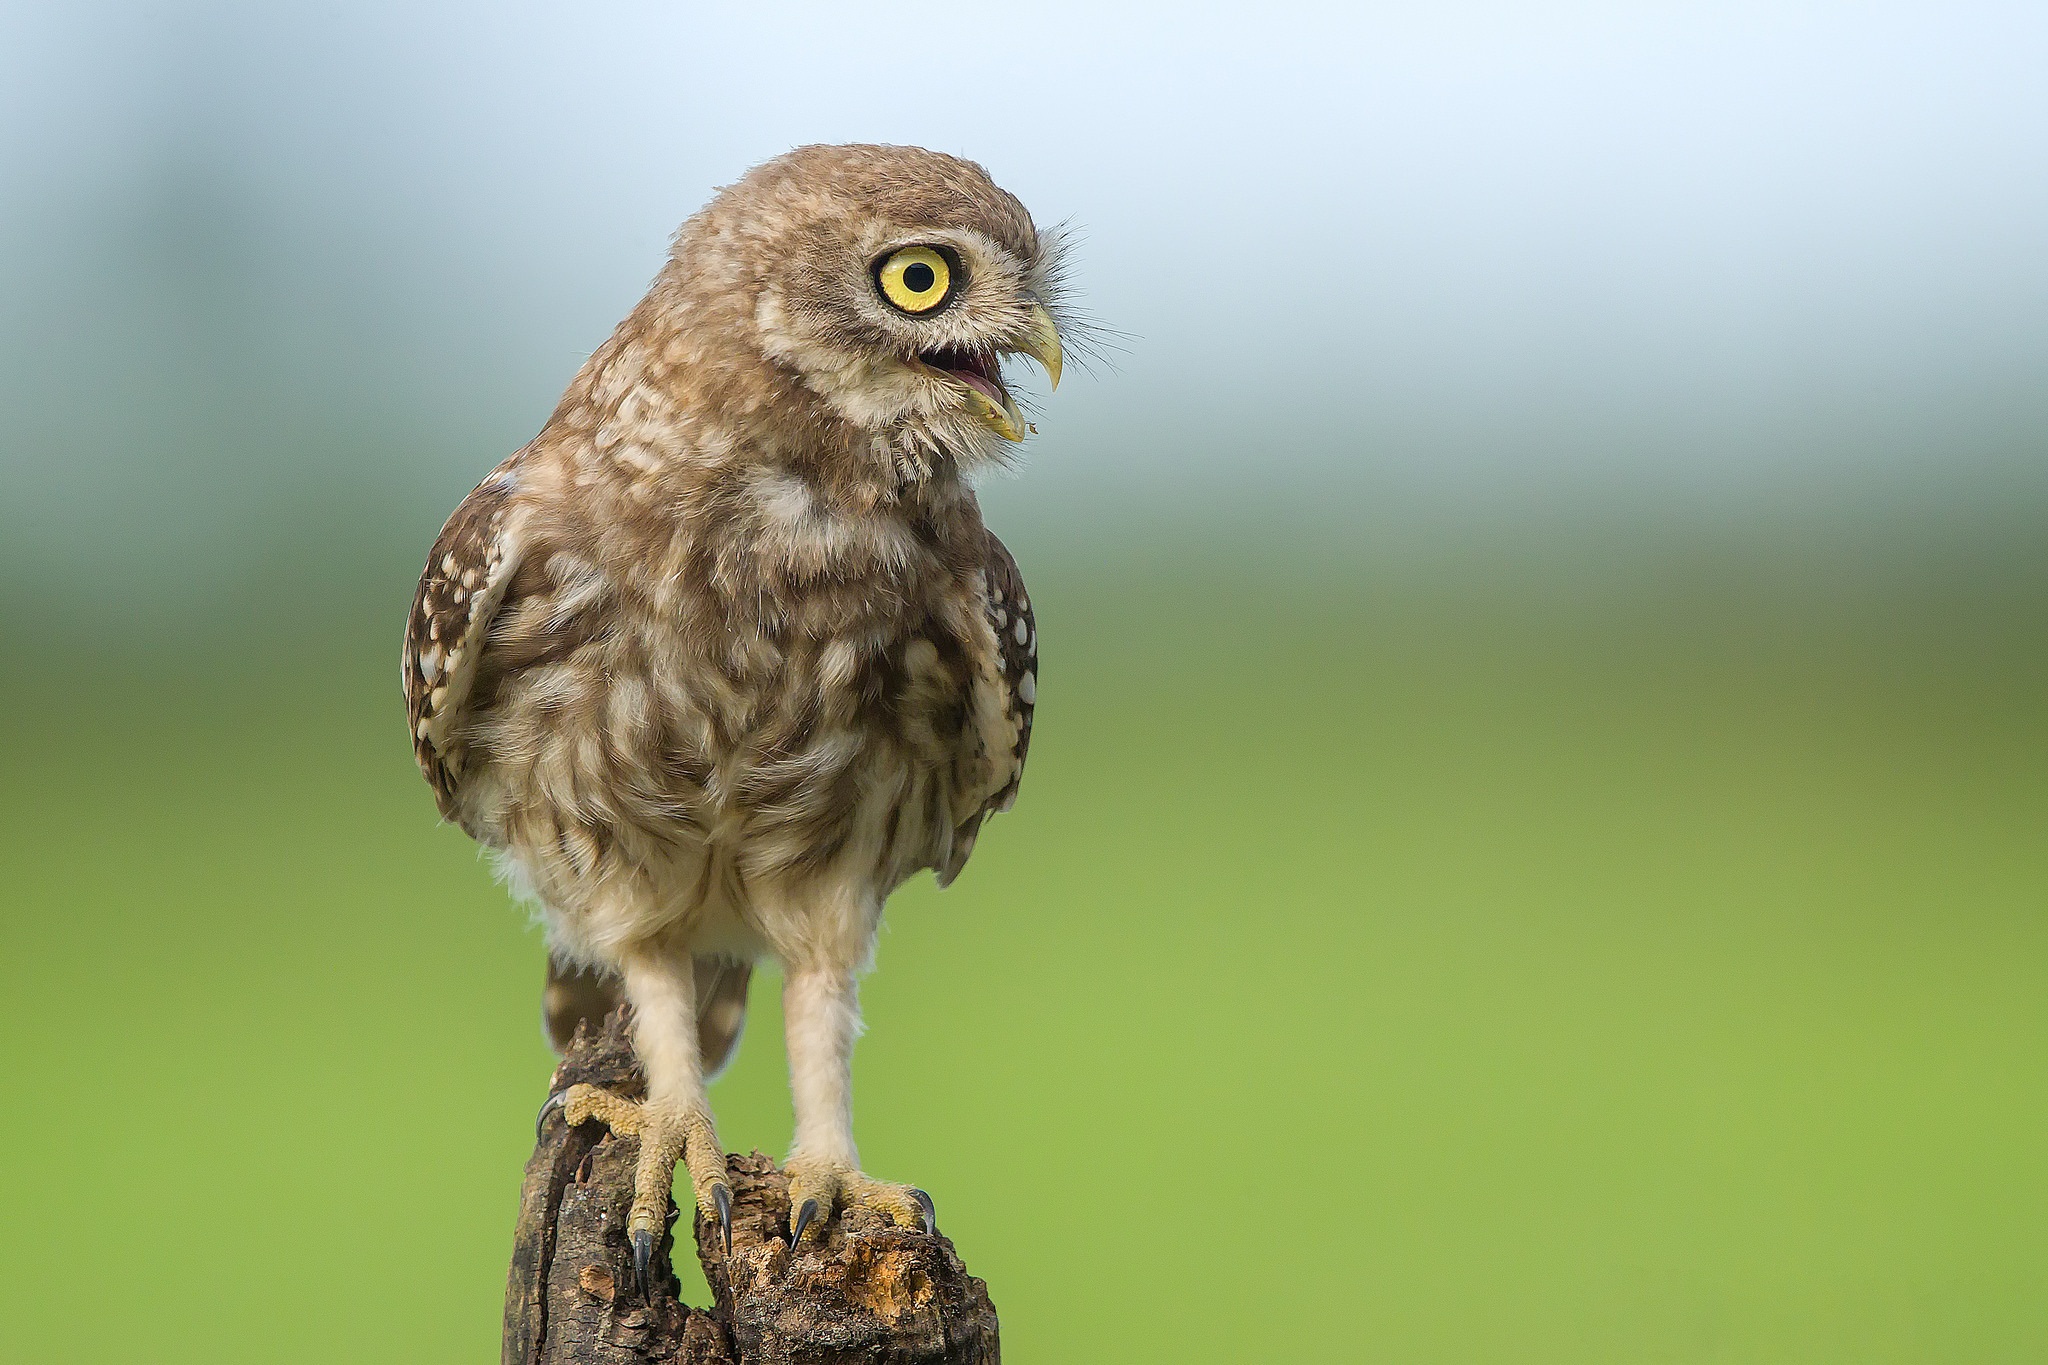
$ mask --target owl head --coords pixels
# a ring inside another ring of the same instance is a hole
[[[745,348],[795,379],[819,416],[866,434],[867,443],[918,466],[940,456],[965,463],[998,459],[1031,429],[1003,378],[1003,359],[1021,354],[1039,361],[1056,387],[1062,366],[1059,236],[1036,228],[1026,209],[973,162],[909,146],[805,146],[764,164],[722,192],[678,233],[671,263],[686,291],[714,294]]]

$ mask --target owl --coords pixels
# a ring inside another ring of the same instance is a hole
[[[796,1132],[788,1160],[794,1249],[851,1204],[935,1233],[930,1197],[861,1171],[852,1131],[851,1057],[860,1022],[857,994],[890,892],[924,868],[948,884],[967,862],[986,819],[1016,799],[1032,731],[1037,675],[1036,617],[1015,560],[983,522],[972,483],[1031,431],[1003,376],[1006,358],[1032,357],[1056,387],[1062,367],[1060,242],[974,163],[907,146],[810,146],[758,166],[685,222],[648,293],[581,369],[542,430],[463,499],[433,546],[407,621],[401,671],[414,752],[442,814],[494,853],[510,883],[539,907],[551,957],[545,1009],[556,1044],[623,997],[648,1088],[642,1101],[580,1084],[551,1097],[540,1121],[599,1122],[642,1141],[628,1230],[642,1277],[664,1224],[677,1161],[730,1244],[730,1185],[705,1086],[737,1046],[755,963],[780,965]]]

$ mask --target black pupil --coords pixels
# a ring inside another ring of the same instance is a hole
[[[911,292],[921,294],[930,290],[936,282],[936,276],[931,266],[922,262],[912,264],[905,269],[902,278],[904,284]]]

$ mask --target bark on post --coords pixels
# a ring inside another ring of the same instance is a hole
[[[613,1137],[597,1122],[573,1127],[551,1115],[526,1168],[507,1290],[502,1357],[504,1365],[976,1365],[1000,1362],[997,1320],[983,1281],[969,1276],[948,1239],[891,1227],[879,1216],[858,1208],[833,1221],[822,1243],[809,1235],[803,1255],[790,1257],[786,1178],[760,1153],[727,1157],[733,1194],[733,1255],[726,1259],[713,1221],[695,1220],[696,1252],[717,1301],[709,1310],[680,1304],[670,1261],[674,1238],[665,1234],[650,1270],[649,1293],[638,1292],[625,1230],[638,1139]],[[553,1077],[552,1092],[582,1081],[636,1096],[645,1091],[619,1012],[598,1031],[582,1028]]]

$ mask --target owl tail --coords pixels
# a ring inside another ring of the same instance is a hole
[[[700,955],[694,959],[697,994],[697,1017],[701,1055],[707,1082],[721,1073],[735,1055],[745,1024],[752,963],[730,958]]]

